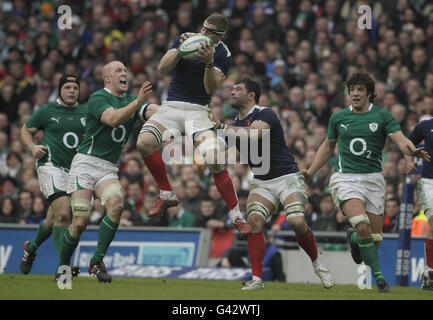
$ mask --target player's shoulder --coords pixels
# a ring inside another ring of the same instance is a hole
[[[346,107],[336,112],[331,115],[331,120],[336,120],[344,118],[351,115],[352,113],[350,107]]]
[[[259,105],[255,105],[253,108],[251,113],[254,115],[263,115],[276,116],[277,118],[277,115],[272,108],[260,106]]]
[[[101,89],[96,91],[90,95],[89,100],[91,99],[100,98],[105,98],[109,96],[109,92],[103,88]]]
[[[44,112],[49,112],[56,108],[58,108],[62,106],[56,101],[51,101],[53,102],[49,102],[39,107],[37,110],[39,113]]]
[[[79,103],[77,105],[77,112],[80,113],[86,113],[87,109],[88,108],[84,105]]]
[[[216,53],[222,56],[223,57],[227,58],[231,58],[231,53],[227,45],[222,41],[221,40],[216,48]]]

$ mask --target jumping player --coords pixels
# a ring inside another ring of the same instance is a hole
[[[429,230],[425,240],[425,255],[426,263],[425,270],[421,278],[422,284],[421,288],[429,290],[433,290],[433,163],[423,160],[422,174],[417,183],[417,190],[420,201],[429,225]],[[425,120],[419,123],[410,134],[408,138],[416,145],[424,141],[425,150],[427,151],[431,158],[433,155],[433,119]],[[411,173],[417,170],[417,166],[412,157],[406,156],[408,173]]]
[[[143,125],[137,141],[137,148],[145,160],[146,165],[150,170],[160,189],[159,201],[155,209],[149,211],[148,216],[159,214],[168,207],[177,205],[178,201],[168,182],[163,162],[155,151],[160,145],[166,129],[174,129],[190,138],[194,141],[194,146],[205,159],[217,152],[218,146],[216,134],[213,130],[214,124],[209,117],[209,109],[210,96],[216,92],[231,66],[232,60],[231,54],[227,47],[221,40],[228,29],[229,25],[227,18],[220,14],[211,14],[204,22],[200,33],[207,36],[214,42],[213,46],[203,44],[196,60],[181,59],[178,49],[181,43],[194,33],[185,33],[180,35],[162,58],[159,65],[159,72],[166,74],[172,73],[172,79],[169,87],[167,101],[163,102],[158,111]],[[231,220],[237,227],[242,234],[248,234],[250,230],[239,209],[237,198],[234,187],[228,172],[222,164],[206,163],[213,176],[216,186],[229,208]]]
[[[328,268],[319,260],[317,247],[313,233],[306,223],[304,216],[305,210],[304,206],[307,201],[303,174],[299,171],[298,167],[285,142],[284,134],[278,117],[272,109],[258,106],[261,91],[258,83],[250,79],[246,78],[236,82],[231,92],[231,106],[239,111],[239,115],[230,126],[218,122],[214,129],[223,129],[227,135],[231,133],[239,135],[240,129],[247,129],[248,138],[253,139],[250,133],[254,128],[257,133],[259,146],[258,151],[262,146],[262,136],[266,130],[270,130],[270,170],[266,173],[257,174],[250,180],[251,188],[247,201],[246,218],[252,233],[247,237],[248,252],[250,257],[252,272],[252,278],[242,290],[248,290],[263,289],[262,274],[262,264],[266,249],[266,245],[263,233],[265,223],[278,208],[279,204],[283,204],[286,219],[296,234],[296,238],[298,243],[310,257],[315,272],[319,277],[325,288],[331,288],[334,284],[334,280]],[[253,163],[248,155],[249,165],[253,173],[259,165]]]
[[[46,219],[39,225],[37,233],[31,241],[24,242],[24,255],[20,264],[21,272],[27,274],[31,271],[37,248],[53,234],[55,246],[60,256],[60,251],[62,238],[70,222],[70,204],[67,189],[68,174],[72,159],[76,153],[77,147],[82,141],[84,136],[86,107],[78,103],[80,85],[77,76],[65,74],[60,78],[58,86],[58,99],[39,108],[21,128],[21,141],[29,148],[37,162],[37,174],[42,193],[50,204]],[[43,130],[43,139],[40,145],[35,145],[33,137],[39,130]],[[79,271],[76,267],[72,269],[74,275]]]
[[[338,159],[334,168],[335,172],[331,178],[329,185],[334,201],[340,208],[354,229],[348,229],[348,235],[353,259],[358,265],[363,261],[369,266],[376,281],[379,292],[389,292],[389,287],[385,280],[381,269],[377,252],[377,248],[382,240],[385,191],[385,181],[381,173],[382,169],[382,150],[388,136],[397,146],[406,155],[429,159],[428,154],[421,148],[417,149],[410,140],[405,137],[396,119],[387,111],[373,104],[375,88],[375,82],[365,73],[356,73],[347,81],[347,87],[351,102],[350,106],[333,114],[329,122],[327,138],[319,148],[309,169],[303,172],[306,179],[310,179],[333,156],[335,146],[338,141]]]
[[[111,282],[112,278],[108,273],[103,262],[103,258],[118,228],[123,207],[125,193],[118,181],[118,162],[123,148],[128,139],[133,125],[138,118],[145,120],[148,115],[159,107],[148,103],[145,101],[152,91],[150,82],[145,82],[141,87],[137,96],[132,96],[127,93],[128,86],[127,71],[123,63],[119,61],[113,61],[103,66],[102,73],[104,81],[104,88],[92,94],[88,102],[86,120],[86,135],[84,141],[78,146],[78,152],[72,161],[68,183],[68,193],[72,193],[71,204],[73,218],[68,230],[64,234],[63,244],[61,252],[61,265],[68,265],[82,233],[88,225],[91,211],[91,200],[93,193],[107,209],[107,214],[103,219],[99,227],[97,246],[88,270],[91,275],[95,275],[100,282]]]

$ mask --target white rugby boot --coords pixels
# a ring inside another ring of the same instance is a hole
[[[334,279],[328,267],[321,262],[317,259],[313,264],[314,271],[318,276],[323,284],[324,288],[329,289],[334,286]]]
[[[264,289],[264,285],[262,281],[263,280],[254,279],[246,282],[244,288],[243,286],[242,290],[260,290]]]

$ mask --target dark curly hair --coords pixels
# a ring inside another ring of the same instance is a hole
[[[354,73],[346,83],[349,94],[350,92],[350,88],[355,85],[360,85],[365,87],[367,91],[367,95],[370,95],[370,102],[374,102],[373,101],[376,96],[375,91],[375,83],[373,79],[365,73]]]

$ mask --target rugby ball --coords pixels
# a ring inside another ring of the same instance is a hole
[[[194,60],[192,59],[197,59],[197,54],[200,47],[203,42],[207,42],[211,47],[213,45],[213,41],[208,37],[199,33],[188,38],[184,41],[182,43],[179,48],[179,53],[183,59]]]

